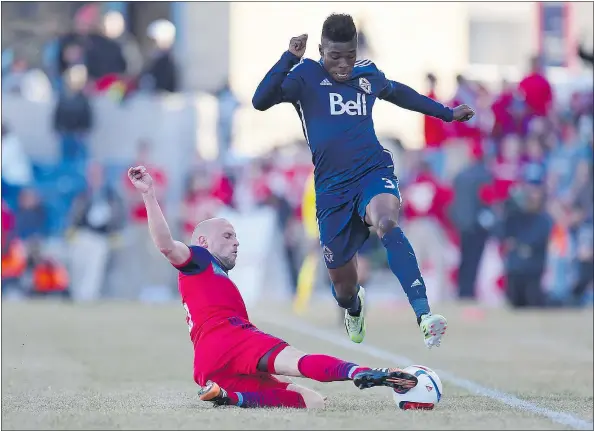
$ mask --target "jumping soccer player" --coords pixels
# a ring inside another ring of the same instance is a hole
[[[370,225],[375,227],[387,252],[389,266],[400,282],[415,313],[427,347],[438,346],[448,323],[442,315],[431,314],[426,293],[426,287],[412,247],[398,224],[398,218],[401,199],[391,154],[381,146],[376,136],[372,119],[373,105],[377,99],[386,100],[400,107],[447,121],[468,121],[475,113],[469,106],[461,105],[452,109],[421,95],[406,85],[390,80],[369,60],[357,60],[357,31],[351,15],[333,14],[324,21],[319,49],[321,60],[302,59],[308,38],[306,34],[291,39],[288,50],[265,76],[255,92],[252,102],[255,108],[262,111],[282,102],[292,102],[301,120],[303,131],[312,153],[315,177],[317,214],[322,250],[333,286],[333,293],[339,305],[345,309],[345,327],[352,341],[358,343],[363,341],[365,334],[364,305],[364,289],[358,285],[356,254],[368,237]]]
[[[319,408],[324,406],[324,398],[314,391],[297,385],[283,376],[305,377],[322,382],[351,380],[361,389],[377,386],[386,386],[403,393],[417,384],[417,377],[397,369],[372,369],[325,355],[316,354],[308,355],[290,346],[284,341],[261,331],[250,322],[242,296],[227,274],[235,265],[239,245],[233,225],[223,219],[210,219],[197,225],[190,246],[174,240],[155,196],[152,179],[144,166],[129,168],[128,174],[130,181],[142,195],[147,210],[149,230],[154,243],[179,272],[178,285],[194,350],[194,380],[201,386],[200,399],[219,405],[234,405],[242,407],[274,407]]]

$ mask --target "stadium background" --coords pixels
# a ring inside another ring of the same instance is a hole
[[[334,11],[350,12],[359,24],[361,53],[375,61],[388,76],[429,95],[431,73],[437,82],[432,96],[446,104],[467,103],[477,109],[476,119],[464,126],[438,124],[384,103],[375,108],[374,119],[381,142],[394,153],[404,199],[402,223],[420,258],[432,301],[472,321],[485,319],[485,308],[515,316],[506,297],[509,270],[532,279],[537,259],[517,251],[523,240],[521,228],[506,236],[502,231],[512,206],[523,207],[526,186],[545,191],[546,200],[537,217],[551,220],[552,231],[533,231],[548,251],[540,287],[543,296],[527,296],[538,307],[559,309],[558,314],[537,314],[534,326],[563,324],[566,310],[592,306],[592,3],[332,3],[2,2],[2,313],[18,317],[33,296],[43,298],[32,306],[55,326],[53,296],[75,300],[68,312],[80,317],[85,304],[124,299],[144,303],[178,303],[175,272],[151,245],[139,197],[129,186],[124,174],[129,166],[144,163],[156,177],[163,207],[175,237],[188,240],[192,225],[209,216],[227,216],[236,226],[242,250],[233,274],[251,312],[269,318],[285,308],[289,312],[303,259],[317,244],[305,235],[300,209],[306,181],[312,169],[309,153],[292,106],[279,106],[264,113],[254,111],[249,101],[259,81],[284,50],[291,36],[307,32],[310,36],[306,56],[317,58],[317,39],[324,16]],[[386,264],[382,245],[372,235],[363,252],[363,275],[371,300],[386,316],[406,308],[404,295]],[[312,306],[316,316],[331,315],[328,325],[337,326],[341,321],[323,270],[317,273]],[[534,76],[530,69],[531,57],[541,55],[543,73],[553,90],[553,102],[540,113],[539,100],[532,104]],[[584,326],[591,339],[591,314],[580,315],[570,324]],[[84,29],[95,35],[94,44],[85,46],[78,33]]]

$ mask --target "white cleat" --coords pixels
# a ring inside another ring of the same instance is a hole
[[[439,347],[441,343],[441,339],[445,333],[447,326],[447,321],[444,316],[436,314],[427,314],[423,315],[419,326],[420,326],[421,331],[424,335],[425,344],[429,349],[434,346]]]

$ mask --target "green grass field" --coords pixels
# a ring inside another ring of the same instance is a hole
[[[361,346],[350,343],[338,323],[337,311],[328,301],[318,304],[300,320],[292,316],[288,305],[276,304],[261,305],[251,312],[253,321],[264,330],[279,336],[304,351],[326,353],[371,366],[405,366],[410,364],[392,363],[403,358],[439,370],[444,384],[444,397],[436,410],[429,412],[402,412],[395,407],[386,388],[359,391],[349,382],[325,384],[296,379],[328,397],[328,408],[311,412],[291,410],[252,410],[229,407],[216,409],[199,401],[196,395],[197,388],[192,379],[192,350],[187,331],[184,311],[180,305],[144,305],[132,303],[106,303],[78,306],[49,302],[27,303],[3,303],[2,308],[2,429],[592,429],[593,409],[593,310],[537,311],[518,313],[505,310],[485,310],[484,316],[472,321],[461,305],[440,308],[449,321],[448,333],[441,348],[427,351],[409,309],[370,304],[367,339]]]

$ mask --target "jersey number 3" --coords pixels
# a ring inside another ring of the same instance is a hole
[[[396,187],[393,181],[389,179],[385,178],[382,178],[382,179],[386,184],[385,183],[385,188],[390,189],[395,189]]]
[[[189,331],[190,333],[192,329],[194,325],[194,324],[192,320],[191,314],[188,307],[186,303],[183,303],[183,306],[186,311],[186,320],[188,325]]]

